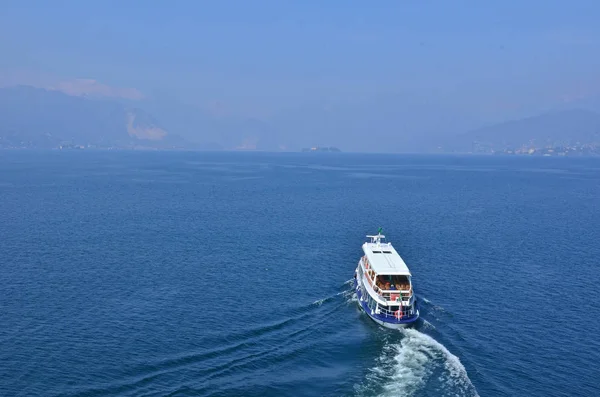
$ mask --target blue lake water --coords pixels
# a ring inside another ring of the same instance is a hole
[[[398,155],[130,152],[20,152],[0,151],[0,396],[405,396],[518,396],[599,395],[600,364],[600,159],[564,158],[405,156]],[[380,226],[410,267],[421,304],[422,320],[415,329],[396,331],[380,328],[359,310],[350,283],[365,237]]]

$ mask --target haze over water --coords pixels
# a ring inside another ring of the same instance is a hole
[[[570,145],[593,145],[600,154],[600,81],[597,74],[600,67],[600,3],[595,0],[537,0],[478,2],[379,1],[376,5],[358,0],[339,2],[291,1],[232,1],[204,2],[181,0],[174,6],[166,2],[133,1],[122,3],[63,0],[59,6],[49,2],[4,0],[0,21],[0,147],[56,148],[66,145],[121,148],[148,147],[199,149],[257,149],[261,151],[294,151],[315,146],[335,146],[346,152],[390,152],[473,151],[472,141],[481,141],[497,151],[522,148]],[[513,125],[466,139],[461,134],[547,114],[539,122]],[[14,89],[14,85],[27,85],[29,89]],[[577,111],[567,117],[560,111]]]
[[[121,152],[2,152],[0,159],[0,314],[0,396],[40,395],[49,396],[231,396],[344,396],[413,395],[550,396],[598,394],[599,309],[597,299],[600,210],[600,160],[591,158],[525,158],[324,154]],[[380,328],[358,309],[350,283],[365,237],[380,227],[411,268],[423,320],[416,328],[398,332]]]

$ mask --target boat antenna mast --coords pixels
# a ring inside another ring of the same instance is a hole
[[[368,238],[371,238],[371,243],[376,243],[374,244],[380,245],[382,239],[385,239],[385,237],[382,233],[382,227],[379,227],[378,230],[378,234],[376,235],[367,235]]]

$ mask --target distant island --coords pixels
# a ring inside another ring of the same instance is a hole
[[[339,148],[335,147],[313,147],[309,148],[304,148],[300,151],[305,152],[341,152],[341,150]]]

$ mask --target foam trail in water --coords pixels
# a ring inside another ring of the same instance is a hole
[[[385,344],[381,355],[377,360],[377,364],[368,376],[366,384],[358,388],[359,395],[366,394],[366,390],[377,390],[381,396],[410,396],[421,390],[427,394],[457,396],[479,396],[459,359],[447,350],[447,348],[429,336],[413,329],[400,330],[404,337],[398,344]]]
[[[327,297],[314,301],[313,305],[321,306],[324,303],[331,300],[336,298],[336,297],[341,295],[347,302],[352,301],[356,301],[356,295],[353,288],[352,289],[348,289]],[[344,288],[345,287],[354,283],[354,279],[349,279],[343,283]]]
[[[313,302],[313,305],[320,306],[326,301],[332,298],[328,297],[325,297],[327,298],[320,299]]]
[[[321,306],[324,303],[334,299],[338,296],[342,295],[345,299],[346,298],[353,293],[353,290],[346,290],[348,291],[343,291],[327,297],[317,300],[313,302],[313,305]]]
[[[350,292],[344,295],[347,303],[352,302],[358,302],[358,298],[356,292],[352,291],[350,291]]]
[[[435,304],[428,299],[424,297],[419,297],[419,298],[425,306],[429,308],[431,312],[439,312],[444,314],[445,315],[450,315],[452,314],[442,307]]]
[[[424,319],[422,319],[423,328],[428,329],[435,329],[435,326],[426,320]]]

